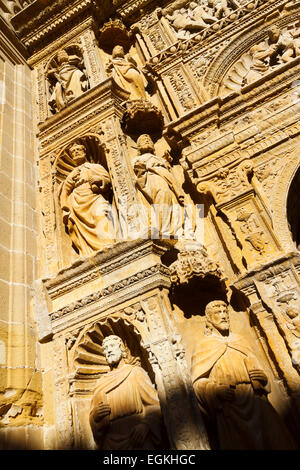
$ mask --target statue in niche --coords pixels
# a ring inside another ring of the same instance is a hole
[[[107,74],[112,76],[118,85],[130,93],[129,99],[132,100],[147,99],[146,90],[147,82],[144,76],[134,59],[130,55],[125,56],[124,48],[120,45],[116,45],[113,49],[112,53],[112,57],[106,65],[106,70]]]
[[[82,256],[88,256],[101,249],[114,241],[116,232],[112,208],[110,202],[112,195],[112,191],[110,177],[107,171],[102,165],[90,163],[87,160],[85,146],[77,143],[70,147],[69,152],[76,166],[63,183],[60,192],[60,203],[63,213],[63,221],[72,240],[74,246]]]
[[[50,81],[55,83],[49,102],[49,106],[53,112],[59,111],[66,106],[73,100],[79,96],[88,89],[88,81],[84,72],[82,71],[83,65],[82,59],[76,55],[69,55],[64,49],[58,52],[56,59],[56,66],[47,72],[47,76]]]
[[[151,219],[152,231],[152,238],[173,238],[181,236],[183,223],[182,218],[182,209],[180,206],[184,205],[184,193],[171,171],[171,166],[169,160],[169,153],[162,157],[155,155],[154,143],[149,135],[143,134],[137,140],[138,155],[133,161],[133,166],[136,177],[136,184],[138,188],[152,207],[153,209],[152,216],[155,216],[155,225]]]
[[[293,32],[285,31],[282,32],[275,24],[268,31],[268,39],[254,46],[250,50],[250,54],[252,58],[252,64],[249,71],[243,81],[247,84],[252,83],[262,77],[277,66],[286,63],[299,56],[300,50],[300,41],[298,37],[300,34],[300,29]]]
[[[102,345],[107,362],[111,370],[101,377],[93,395],[89,419],[94,438],[100,450],[150,450],[159,448],[161,444],[161,412],[156,390],[152,384],[148,375],[142,367],[135,365],[132,357],[119,336],[111,335],[104,339]]]
[[[267,377],[244,337],[230,332],[228,308],[225,302],[217,300],[208,304],[205,311],[206,319],[206,330],[204,336],[195,347],[192,358],[192,379],[195,392],[200,407],[206,416],[210,425],[215,426],[220,448],[225,449],[243,450],[268,449],[293,449],[293,442],[283,422],[267,399],[270,390]]]

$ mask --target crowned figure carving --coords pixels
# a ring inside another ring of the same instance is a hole
[[[60,203],[63,213],[63,221],[74,246],[81,255],[88,256],[101,249],[105,246],[113,242],[115,238],[115,221],[111,203],[112,195],[112,190],[110,177],[108,172],[101,164],[91,163],[87,161],[86,149],[84,145],[76,143],[70,147],[69,152],[76,166],[71,173],[67,176],[60,189]]]
[[[150,450],[159,448],[161,444],[161,411],[157,393],[146,372],[135,360],[119,336],[111,335],[104,338],[102,346],[110,371],[101,377],[94,391],[91,406],[89,419],[95,441],[101,450]]]
[[[266,397],[270,392],[269,381],[267,376],[249,345],[245,337],[231,333],[230,328],[228,306],[224,301],[216,300],[208,303],[205,310],[206,320],[206,331],[203,337],[195,346],[192,358],[192,379],[195,392],[200,408],[204,412],[218,439],[218,446],[222,449],[247,449],[251,450],[260,449],[293,449],[292,439],[283,422]]]

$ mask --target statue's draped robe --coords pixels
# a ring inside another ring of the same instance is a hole
[[[149,153],[146,153],[135,158],[133,161],[134,170],[137,176],[137,186],[151,206],[155,205],[152,212],[151,224],[153,234],[158,232],[161,236],[166,236],[170,235],[179,237],[182,235],[183,219],[182,209],[179,203],[179,196],[185,196],[183,192],[175,178],[171,172],[171,167],[165,159]],[[155,225],[158,230],[153,230]]]
[[[57,109],[58,111],[68,104],[72,100],[80,96],[83,92],[87,90],[88,86],[87,80],[85,74],[76,66],[80,61],[79,57],[74,56],[70,56],[68,62],[64,62],[57,67],[56,76],[57,80],[49,102],[51,107]]]
[[[113,242],[115,237],[115,230],[114,215],[112,211],[112,207],[104,196],[92,190],[91,179],[95,184],[110,185],[110,180],[108,172],[100,164],[92,164],[87,162],[76,168],[68,175],[62,186],[60,198],[60,202],[63,212],[63,220],[68,229],[69,234],[75,246],[83,256],[87,256]]]
[[[112,59],[109,63],[109,70],[111,70],[112,76],[118,85],[130,93],[129,99],[132,100],[146,99],[146,95],[145,88],[147,83],[143,75],[138,68],[134,62],[126,59],[126,58],[117,57]]]
[[[227,337],[218,336],[213,334],[205,337],[197,344],[192,357],[192,379],[195,392],[201,409],[216,426],[219,439],[220,449],[292,449],[293,445],[287,429],[279,416],[268,401],[266,395],[269,390],[260,384],[260,393],[255,392],[249,377],[248,371],[256,369],[262,370],[256,358],[245,342],[244,338],[238,335],[231,334]],[[232,402],[217,399],[216,388],[220,385],[234,386],[235,396]]]
[[[131,434],[135,426],[141,423],[147,424],[149,428],[149,432],[141,449],[150,450],[158,448],[161,442],[161,413],[157,393],[150,380],[147,373],[140,367],[128,364],[124,364],[121,368],[106,374],[101,378],[93,396],[91,406],[90,421],[95,441],[100,449],[105,450],[129,450],[134,448],[131,441]],[[102,431],[97,429],[97,423],[94,423],[93,416],[95,408],[99,402],[107,402],[111,408],[108,427]]]

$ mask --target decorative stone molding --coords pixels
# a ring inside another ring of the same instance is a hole
[[[150,102],[145,100],[135,100],[131,101],[127,101],[124,105],[125,109],[121,122],[121,124],[125,132],[129,134],[139,135],[148,132],[150,135],[159,133],[162,130],[164,121],[162,113],[159,109]]]
[[[60,310],[51,313],[51,320],[55,320],[60,318],[66,314],[72,313],[77,310],[90,304],[106,297],[114,294],[121,290],[141,281],[146,278],[152,277],[154,275],[158,274],[169,275],[169,269],[159,264],[146,270],[144,270],[124,280],[117,283],[111,285],[103,290],[90,295],[76,302],[71,303],[66,307]]]
[[[223,274],[219,266],[209,258],[206,249],[203,247],[199,247],[198,243],[189,242],[191,243],[184,243],[182,248],[179,248],[178,259],[169,266],[171,278],[171,280],[175,285],[188,284],[191,279],[198,278],[203,279],[209,277],[214,277],[221,280]]]

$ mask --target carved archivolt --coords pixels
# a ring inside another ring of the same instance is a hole
[[[276,185],[274,185],[273,202],[273,229],[281,243],[286,250],[292,250],[296,248],[292,238],[291,232],[288,225],[287,218],[287,204],[289,189],[300,165],[300,155],[296,154],[285,164],[283,169],[277,179]]]
[[[224,96],[229,93],[235,91],[239,92],[242,86],[249,84],[272,71],[276,68],[289,62],[299,56],[299,48],[298,29],[296,26],[296,15],[284,16],[284,18],[273,25],[264,25],[262,29],[257,30],[257,26],[253,26],[248,33],[241,35],[236,35],[230,44],[227,44],[219,53],[211,64],[202,83],[211,96],[219,95]],[[270,38],[270,31],[278,27],[278,38]],[[247,78],[252,68],[257,69],[257,75]],[[259,61],[264,61],[264,68],[260,62]]]

